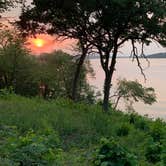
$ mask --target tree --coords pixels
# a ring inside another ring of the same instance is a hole
[[[76,67],[75,63],[76,63],[72,56],[68,54],[61,51],[57,51],[49,54],[43,54],[37,58],[40,65],[38,70],[37,72],[37,76],[38,82],[40,82],[48,87],[48,91],[46,95],[47,98],[57,98],[59,97],[70,98],[72,93],[72,85],[71,83],[73,79],[73,71],[74,73]],[[87,82],[86,77],[87,73],[91,73],[92,71],[90,65],[86,62],[82,67],[82,71],[79,78],[78,85],[78,91],[77,100],[80,101],[94,102],[93,97],[94,93],[91,88]]]
[[[12,7],[14,7],[16,3],[21,2],[21,0],[0,0],[0,13],[2,13]]]
[[[144,74],[138,57],[145,57],[144,52],[144,45],[149,45],[151,41],[156,41],[165,46],[166,34],[166,29],[165,31],[166,24],[165,20],[166,12],[166,2],[162,0],[151,0],[153,1],[145,0],[107,0],[105,1],[99,1],[94,14],[95,20],[93,33],[91,35],[91,43],[95,46],[98,51],[100,55],[101,65],[105,73],[104,94],[103,106],[104,110],[108,111],[109,102],[109,98],[112,79],[116,64],[116,60],[119,49],[127,42],[131,42],[132,47],[132,51],[131,56],[137,60],[138,65],[141,69],[141,73]],[[139,55],[136,45],[137,42],[141,44],[142,46],[141,54]]]
[[[78,40],[80,50],[76,63],[77,67],[75,68],[72,86],[71,98],[76,101],[78,97],[78,90],[79,78],[81,74],[81,69],[83,66],[85,59],[91,48],[90,44],[87,39],[88,35],[87,31],[89,24],[89,20],[91,12],[87,12],[87,6],[83,4],[85,3],[82,1],[80,5],[74,0],[66,0],[62,1],[58,0],[53,1],[49,0],[44,1],[40,0],[34,1],[33,2],[34,8],[24,8],[21,17],[20,16],[21,21],[19,21],[19,26],[24,30],[23,33],[31,32],[30,33],[30,34],[34,34],[44,32],[46,32],[52,35],[58,35],[59,37],[68,38],[73,38],[77,40]],[[47,26],[43,26],[43,24],[45,25]]]
[[[43,31],[43,25],[47,25],[46,32],[56,32],[58,35],[65,31],[68,32],[74,32],[78,38],[84,33],[83,38],[86,44],[90,45],[100,56],[101,65],[105,73],[104,94],[103,105],[103,109],[108,112],[109,106],[109,102],[110,90],[112,83],[112,79],[116,64],[116,60],[119,49],[127,42],[131,42],[132,47],[131,54],[133,58],[135,58],[141,70],[142,75],[143,71],[138,57],[145,57],[144,52],[144,45],[149,45],[153,41],[157,42],[164,46],[166,45],[166,20],[165,22],[166,14],[166,4],[165,0],[88,0],[81,0],[59,1],[60,0],[54,1],[49,0],[45,1],[39,0],[34,0],[33,7],[27,10],[23,13],[21,17],[22,22],[21,26],[27,30],[38,29],[39,31]],[[141,54],[139,55],[136,45],[137,42],[141,44],[142,46]],[[66,35],[65,33],[63,34],[69,37],[73,37],[73,35]]]
[[[70,98],[72,89],[71,83],[73,79],[73,72],[75,71],[76,63],[72,56],[68,54],[61,51],[57,51],[50,54],[44,54],[38,57],[32,57],[26,49],[24,45],[24,39],[20,39],[20,35],[16,31],[8,30],[0,31],[0,41],[1,45],[0,52],[0,89],[4,88],[9,89],[12,87],[15,93],[25,96],[35,96],[39,94],[40,86],[42,91],[41,96],[45,98],[55,98],[59,97]],[[79,78],[78,83],[78,90],[79,94],[78,96],[78,101],[83,100],[88,102],[93,100],[93,92],[86,79],[86,74],[92,72],[90,65],[87,63],[85,63],[82,68],[82,71]]]
[[[117,84],[117,88],[115,94],[110,98],[115,98],[114,101],[115,99],[114,105],[114,109],[116,109],[118,105],[120,100],[123,99],[124,99],[124,101],[132,103],[135,102],[141,101],[145,104],[149,104],[150,105],[156,102],[156,95],[154,89],[151,87],[144,87],[137,81],[128,81],[125,79],[121,79],[123,80],[118,80]]]
[[[3,17],[2,14],[3,12],[8,11],[12,8],[16,7],[17,4],[22,2],[24,0],[0,0],[0,18]],[[8,25],[4,25],[4,22],[0,20],[0,28],[2,29],[6,27]]]
[[[0,62],[0,80],[1,80],[0,84],[0,88],[5,88],[9,89],[12,87],[15,93],[27,96],[32,96],[37,94],[38,92],[38,83],[34,81],[34,74],[31,74],[36,70],[37,64],[35,58],[29,55],[28,51],[23,46],[24,42],[16,31],[8,30],[2,30],[0,33],[0,39],[1,43],[0,56],[1,61]]]

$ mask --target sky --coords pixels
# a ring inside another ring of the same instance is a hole
[[[74,52],[72,50],[76,43],[77,42],[73,40],[57,41],[55,38],[55,36],[45,35],[43,34],[36,37],[41,38],[41,40],[44,40],[44,44],[42,47],[38,47],[38,46],[34,44],[34,39],[30,38],[29,40],[28,38],[29,45],[27,46],[32,52],[32,53],[37,55],[43,53],[49,53],[54,51],[55,50],[60,50],[60,49],[66,52],[70,53]],[[157,53],[166,52],[166,48],[161,47],[160,45],[156,43],[152,43],[150,46],[146,47],[145,48],[145,54],[147,55]],[[17,8],[13,9],[9,12],[4,13],[3,16],[9,18],[13,20],[18,18],[21,11],[20,8]],[[130,43],[126,43],[121,49],[119,53],[119,55],[125,55],[123,56],[130,55],[131,49],[131,45]],[[30,4],[32,0],[27,0],[27,4]],[[3,20],[4,20],[4,18],[0,19]],[[140,47],[138,44],[138,48]]]

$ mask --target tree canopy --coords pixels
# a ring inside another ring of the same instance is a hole
[[[11,9],[12,8],[16,7],[17,5],[18,4],[23,2],[25,0],[0,0],[0,16],[1,18],[1,14],[6,11]]]

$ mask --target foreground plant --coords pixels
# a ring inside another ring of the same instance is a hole
[[[100,166],[104,165],[105,166],[135,166],[137,165],[136,156],[133,154],[129,152],[119,144],[113,139],[109,140],[104,138],[104,139],[101,140],[101,145],[97,151],[96,156],[94,161],[94,165],[96,166]]]

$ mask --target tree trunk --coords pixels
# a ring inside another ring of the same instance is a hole
[[[106,112],[108,112],[109,108],[109,102],[110,90],[112,81],[112,77],[115,69],[116,61],[117,54],[118,48],[116,44],[115,44],[113,52],[113,54],[110,67],[109,66],[109,60],[107,60],[106,65],[107,69],[105,71],[105,78],[104,89],[104,93],[103,106],[103,110]],[[109,57],[110,56],[108,53],[106,57]]]
[[[112,76],[111,78],[110,74],[106,73],[105,76],[104,89],[104,93],[103,106],[103,110],[106,112],[108,112],[109,108],[109,99],[111,84],[111,80]]]
[[[118,97],[113,108],[115,110],[117,107],[122,96],[118,96]]]
[[[74,99],[74,102],[77,98],[77,91],[78,83],[81,71],[81,69],[83,65],[84,61],[86,57],[86,51],[83,51],[78,63],[76,69],[73,81],[72,90],[72,96],[71,97],[73,101]]]

